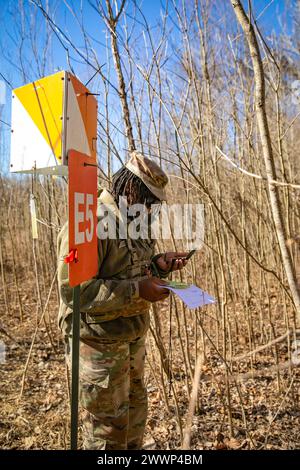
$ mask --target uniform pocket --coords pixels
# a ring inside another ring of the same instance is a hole
[[[129,346],[121,343],[103,343],[100,350],[96,349],[85,343],[82,342],[80,352],[80,397],[82,406],[91,413],[99,417],[106,414],[112,415],[116,414],[126,395],[126,387],[124,388],[129,370]]]
[[[110,388],[110,378],[109,369],[99,362],[99,365],[91,355],[90,359],[86,358],[81,358],[80,365],[80,399],[82,407],[90,412],[91,414],[99,416],[103,409],[113,411],[112,408]]]
[[[105,389],[109,387],[109,371],[105,368],[103,366],[95,367],[95,365],[86,361],[80,365],[80,373],[81,381],[89,384],[93,384]]]

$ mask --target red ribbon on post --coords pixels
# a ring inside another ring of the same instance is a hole
[[[68,255],[64,258],[64,262],[67,264],[71,263],[72,262],[78,262],[78,250],[76,249],[72,249]]]

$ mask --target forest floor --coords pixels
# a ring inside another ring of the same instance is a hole
[[[69,445],[69,402],[67,390],[67,378],[62,341],[58,341],[59,335],[53,315],[51,326],[57,352],[52,348],[46,329],[43,323],[38,329],[27,369],[23,393],[20,398],[23,374],[36,324],[35,302],[27,296],[22,297],[24,308],[24,317],[21,323],[16,310],[8,317],[4,314],[1,319],[0,338],[0,372],[1,376],[0,391],[0,445],[2,449],[67,449]],[[240,364],[238,373],[243,375],[243,379],[238,381],[239,387],[231,383],[231,405],[232,433],[230,433],[227,407],[224,402],[226,394],[224,369],[218,357],[214,355],[208,356],[202,371],[202,377],[200,385],[198,406],[193,419],[191,449],[293,449],[300,448],[300,405],[299,396],[300,368],[284,368],[280,371],[274,370],[274,360],[262,352],[253,359],[252,369],[249,373],[249,361]],[[145,447],[155,449],[175,449],[180,447],[180,434],[174,403],[171,399],[168,410],[160,390],[153,379],[148,366],[146,372],[146,379],[149,396],[149,410],[145,441]],[[184,376],[175,373],[174,377],[177,393],[177,413],[181,416],[184,426],[184,419],[188,406]],[[284,364],[288,360],[286,346],[278,344],[279,362]],[[173,351],[174,368],[180,368],[181,361],[179,352]],[[4,311],[3,299],[0,298],[1,310]],[[243,406],[241,408],[239,394],[242,398]],[[278,387],[278,379],[280,375],[280,391]],[[268,371],[260,375],[259,371],[264,370]],[[57,310],[54,303],[51,308]]]

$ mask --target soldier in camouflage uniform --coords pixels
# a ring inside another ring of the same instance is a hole
[[[81,308],[80,343],[80,402],[84,412],[83,422],[84,428],[84,448],[94,450],[141,449],[147,414],[147,395],[143,380],[145,353],[145,337],[149,324],[149,308],[152,302],[163,300],[170,292],[162,287],[165,281],[161,280],[172,270],[180,269],[187,263],[181,259],[187,253],[167,253],[154,256],[154,242],[150,239],[117,239],[98,239],[98,273],[94,278],[81,284],[80,304]],[[129,161],[114,175],[112,192],[101,190],[98,202],[98,214],[102,204],[106,206],[108,217],[116,217],[119,223],[122,218],[118,204],[120,196],[127,198],[128,206],[137,203],[145,204],[149,210],[151,205],[166,199],[165,189],[168,179],[160,167],[151,160],[134,151]],[[58,275],[60,294],[59,325],[63,332],[67,348],[67,358],[70,362],[70,355],[72,315],[72,289],[69,285],[68,276],[68,266],[62,261],[68,252],[68,229],[66,223],[58,236]]]

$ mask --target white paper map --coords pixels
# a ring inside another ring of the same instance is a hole
[[[185,304],[188,308],[192,309],[203,306],[209,304],[216,303],[216,299],[212,297],[206,292],[194,285],[189,285],[181,283],[175,282],[168,282],[170,284],[161,286],[168,289],[178,296]]]

